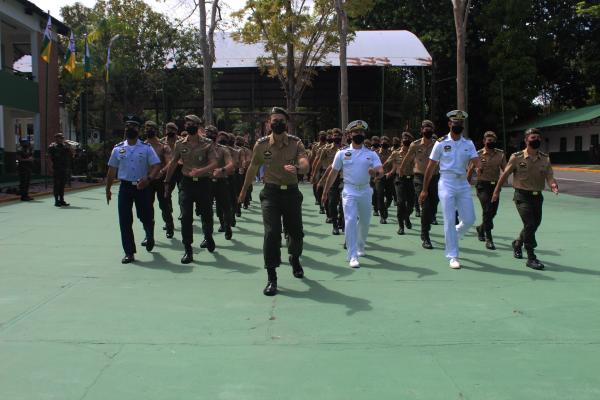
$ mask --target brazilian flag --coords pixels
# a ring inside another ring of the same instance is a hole
[[[71,32],[69,43],[65,56],[65,62],[64,67],[69,73],[73,73],[75,69],[76,65],[76,57],[75,42],[73,32]]]
[[[85,40],[84,61],[84,77],[89,79],[92,75],[91,68],[91,61],[89,48],[87,35],[86,34]]]

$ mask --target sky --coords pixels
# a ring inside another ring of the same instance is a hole
[[[166,0],[162,1],[152,0],[143,0],[148,4],[156,11],[164,14],[172,18],[177,18],[182,19],[187,17],[193,10],[193,0]],[[72,5],[76,1],[60,0],[33,0],[34,3],[43,10],[50,10],[51,15],[61,20],[60,8],[66,5]],[[222,7],[222,11],[225,17],[232,12],[242,8],[246,0],[221,0]],[[87,7],[93,7],[96,1],[94,0],[80,0],[78,1]],[[190,18],[190,23],[195,23],[198,21],[197,12],[195,18]]]

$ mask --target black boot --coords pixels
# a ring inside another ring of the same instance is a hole
[[[399,223],[399,228],[397,232],[398,235],[404,235],[405,233],[404,226],[402,222]],[[399,220],[401,221],[400,217]]]
[[[267,296],[273,296],[277,294],[277,276],[276,269],[274,268],[267,268],[268,277],[268,281],[266,286],[263,291],[263,294]]]
[[[538,270],[543,270],[544,268],[544,264],[539,261],[536,256],[533,248],[526,248],[527,255],[527,259],[526,266],[533,269]]]
[[[485,235],[486,237],[486,243],[485,245],[487,249],[492,250],[496,250],[496,248],[493,242],[491,231],[486,231]]]
[[[304,276],[304,272],[299,260],[299,257],[289,255],[289,263],[291,264],[293,272],[294,277],[299,278],[303,278]]]
[[[522,253],[522,244],[519,240],[515,240],[512,242],[513,254],[514,258],[521,259],[523,258]]]
[[[232,238],[232,231],[230,227],[229,227],[225,229],[225,239],[227,240],[231,240]]]
[[[482,242],[486,241],[486,239],[484,231],[482,226],[480,225],[481,226],[477,226],[476,229],[478,237],[478,240]]]
[[[126,264],[131,263],[135,261],[134,255],[132,254],[126,254],[123,258],[121,262],[123,263],[121,264]]]
[[[185,245],[185,252],[183,258],[182,256],[181,263],[184,264],[188,264],[192,262],[193,260],[193,250],[191,245]]]
[[[172,226],[167,226],[166,229],[166,237],[169,239],[173,238],[174,234],[174,227]]]
[[[201,245],[205,242],[205,248],[211,253],[213,253],[216,247],[216,245],[212,236],[213,235],[209,236],[206,236],[205,239]]]
[[[405,225],[407,229],[412,229],[412,224],[409,217],[406,217],[405,221]]]
[[[425,249],[429,249],[429,250],[433,249],[433,246],[430,239],[428,235],[426,236],[422,236],[422,247]]]

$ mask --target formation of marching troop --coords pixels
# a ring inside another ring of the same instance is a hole
[[[260,198],[264,229],[263,255],[268,281],[263,293],[270,296],[277,293],[277,269],[281,263],[281,241],[284,234],[293,276],[300,279],[305,275],[300,260],[303,247],[302,194],[297,185],[307,177],[312,184],[314,199],[334,235],[344,234],[348,265],[358,269],[361,257],[365,256],[371,216],[378,216],[380,224],[388,224],[391,205],[396,205],[397,234],[402,235],[413,226],[411,220],[413,212],[420,218],[420,233],[423,249],[433,249],[429,234],[432,225],[437,225],[436,212],[440,204],[443,214],[446,256],[452,269],[460,268],[459,241],[476,221],[471,192],[471,180],[477,175],[475,186],[483,211],[482,223],[476,227],[477,235],[488,250],[495,250],[492,232],[501,189],[509,176],[513,174],[514,202],[523,222],[523,229],[512,244],[514,258],[523,258],[522,247],[527,253],[526,267],[541,269],[545,268],[535,255],[535,233],[541,222],[543,191],[547,182],[553,192],[559,193],[548,155],[539,151],[541,132],[533,128],[524,133],[525,149],[512,155],[507,162],[504,152],[496,148],[496,136],[492,131],[484,133],[484,147],[477,152],[472,141],[462,136],[466,112],[457,109],[448,113],[448,134],[440,134],[430,120],[422,121],[418,140],[408,131],[395,138],[370,136],[367,122],[360,120],[352,121],[343,131],[338,128],[319,132],[317,141],[307,146],[297,137],[287,133],[288,114],[286,110],[274,106],[269,117],[270,134],[259,139],[251,151],[245,138],[205,125],[197,115],[186,115],[184,131],[180,133],[174,123],[166,124],[164,138],[159,138],[157,125],[151,121],[144,123],[133,115],[125,119],[125,140],[115,146],[109,159],[106,186],[107,203],[112,199],[111,187],[116,178],[120,181],[118,200],[119,222],[124,253],[123,264],[135,261],[136,246],[132,228],[134,204],[145,231],[143,245],[148,252],[154,249],[154,198],[159,203],[167,238],[174,238],[174,227],[172,193],[178,187],[182,242],[185,251],[180,263],[187,264],[193,261],[193,215],[201,218],[203,238],[200,247],[212,252],[216,249],[213,230],[215,210],[219,224],[218,231],[231,241],[236,220],[251,202],[252,185],[260,171],[263,183]],[[142,126],[146,140],[139,139]]]

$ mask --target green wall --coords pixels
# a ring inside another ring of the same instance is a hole
[[[38,113],[39,111],[39,98],[38,83],[16,75],[10,71],[0,70],[0,105]]]

